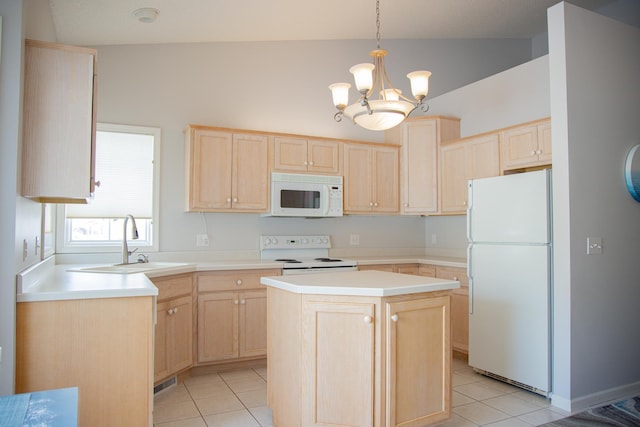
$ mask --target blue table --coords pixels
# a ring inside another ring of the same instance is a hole
[[[28,426],[65,427],[77,427],[78,401],[78,387],[67,388],[4,396],[0,396],[0,427],[23,427]]]

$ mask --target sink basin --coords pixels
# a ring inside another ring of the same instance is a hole
[[[165,262],[151,262],[147,263],[120,264],[89,267],[70,269],[69,271],[97,273],[127,274],[145,272],[157,270],[178,268],[191,265],[187,263]]]

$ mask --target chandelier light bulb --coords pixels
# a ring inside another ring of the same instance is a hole
[[[428,93],[429,85],[429,77],[431,76],[431,72],[427,71],[415,71],[407,74],[407,76],[410,80],[412,93],[416,99],[420,100],[426,97]]]
[[[329,86],[329,88],[331,91],[334,105],[340,110],[342,110],[348,105],[349,91],[351,84],[347,83],[335,83]]]
[[[365,93],[369,91],[373,86],[373,71],[375,68],[374,64],[368,63],[363,63],[352,66],[349,71],[353,74],[357,90],[361,93]]]

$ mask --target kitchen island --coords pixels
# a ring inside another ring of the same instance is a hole
[[[285,427],[341,425],[346,426],[421,426],[449,419],[451,411],[451,391],[450,290],[460,287],[457,281],[378,271],[355,271],[351,272],[264,277],[260,281],[268,287],[268,402],[273,412],[274,425]]]

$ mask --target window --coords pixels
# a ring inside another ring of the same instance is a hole
[[[59,205],[57,218],[59,234],[56,240],[58,253],[99,252],[116,252],[120,250],[124,229],[124,218],[130,214],[134,216],[139,238],[132,241],[130,221],[126,231],[129,243],[132,247],[140,248],[141,252],[158,250],[158,216],[160,129],[134,126],[98,123],[96,135],[96,161],[95,170],[96,180],[100,182],[95,191],[94,198],[87,204],[75,204]]]

